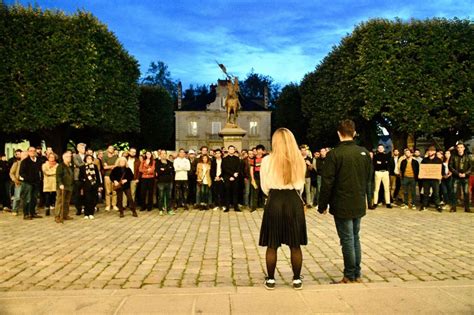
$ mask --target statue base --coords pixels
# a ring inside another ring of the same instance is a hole
[[[242,138],[246,135],[247,131],[241,128],[237,125],[235,124],[227,123],[223,129],[219,132],[219,136],[223,138],[223,145],[227,150],[228,146],[232,145],[240,152],[242,149]]]

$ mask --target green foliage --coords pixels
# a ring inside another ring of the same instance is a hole
[[[138,107],[138,81],[139,73],[137,61],[125,51],[121,44],[113,34],[91,14],[81,11],[69,16],[59,11],[41,10],[41,8],[14,6],[0,6],[0,55],[2,60],[0,67],[0,132],[10,133],[25,132],[45,132],[52,130],[75,128],[93,128],[117,133],[139,130]]]
[[[171,96],[175,99],[177,99],[177,82],[172,79],[170,71],[168,70],[168,66],[162,61],[153,62],[155,61],[151,62],[146,74],[142,81],[142,85],[155,86],[160,86],[166,89]]]
[[[277,99],[279,94],[280,86],[274,83],[272,77],[256,73],[252,70],[247,76],[245,80],[241,81],[239,79],[240,93],[246,98],[264,98],[264,89],[266,85],[268,88],[268,92],[269,102],[270,106],[274,105],[275,100]]]
[[[298,85],[294,83],[290,83],[284,87],[275,103],[275,108],[273,112],[273,124],[274,129],[285,127],[292,131],[298,143],[302,144],[307,142],[306,133],[308,126],[306,120],[302,119],[301,100],[300,90]]]
[[[140,86],[140,94],[139,98],[140,108],[140,121],[141,125],[140,142],[140,147],[151,149],[163,148],[164,149],[174,148],[174,114],[173,101],[167,90],[160,86]]]
[[[372,127],[376,124],[387,128],[394,138],[405,137],[409,134],[429,136],[439,134],[446,136],[457,134],[465,137],[474,131],[474,65],[474,26],[470,20],[460,20],[434,19],[421,21],[415,20],[408,22],[375,19],[361,24],[336,47],[332,51],[313,72],[306,75],[301,85],[302,103],[304,113],[310,120],[309,136],[315,140],[333,142],[327,139],[327,130],[334,130],[338,120],[347,117],[355,119],[357,124]]]

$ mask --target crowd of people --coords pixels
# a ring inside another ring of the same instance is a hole
[[[268,153],[263,145],[239,152],[232,146],[210,150],[204,145],[199,151],[180,149],[177,153],[164,150],[138,152],[135,147],[120,153],[112,144],[104,151],[93,151],[83,143],[78,143],[75,154],[67,150],[60,158],[48,147],[44,153],[41,147],[30,147],[27,151],[17,150],[14,157],[8,160],[3,155],[0,164],[0,201],[5,211],[17,216],[21,208],[25,219],[41,218],[36,209],[38,201],[46,216],[54,215],[57,222],[71,219],[68,205],[72,202],[78,216],[84,215],[85,219],[93,219],[99,203],[105,202],[105,211],[116,210],[122,218],[126,207],[130,209],[133,216],[138,217],[137,211],[151,211],[156,208],[160,215],[173,215],[177,209],[221,210],[227,213],[231,208],[238,213],[243,208],[252,212],[264,206],[266,197],[261,188],[260,169],[262,160]],[[440,212],[444,209],[455,212],[460,198],[466,212],[470,212],[470,193],[472,189],[470,178],[473,162],[463,143],[459,143],[454,147],[443,152],[430,145],[423,157],[420,150],[403,149],[403,156],[397,148],[388,153],[381,143],[374,152],[368,151],[372,161],[372,176],[368,183],[367,208],[374,210],[382,201],[389,209],[395,205],[424,211],[431,203]],[[306,169],[303,199],[308,208],[317,205],[326,158],[330,148],[322,148],[312,154],[307,145],[301,145],[300,150],[306,164]],[[420,164],[442,164],[440,179],[419,179]]]

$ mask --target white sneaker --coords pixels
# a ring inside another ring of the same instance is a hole
[[[406,209],[409,207],[407,205],[403,204],[401,207],[401,209]]]
[[[160,210],[159,213],[160,216],[163,216],[164,214],[162,210]]]
[[[119,211],[119,209],[116,205],[115,207],[114,205],[113,210],[118,211]]]
[[[106,212],[110,211],[110,206],[106,206],[105,209],[105,211],[108,211]]]
[[[215,207],[214,206],[213,211],[215,211],[219,210],[219,207]]]
[[[83,216],[85,217],[83,218],[88,220],[90,218],[87,216]]]
[[[89,219],[91,220],[95,219],[93,215],[89,215]]]

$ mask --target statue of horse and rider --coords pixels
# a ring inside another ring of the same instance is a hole
[[[239,85],[238,78],[235,76],[233,77],[228,74],[224,65],[217,63],[227,77],[227,94],[225,102],[225,106],[227,114],[227,123],[237,127],[237,123],[238,111],[240,110],[241,106],[239,99],[240,90]]]

